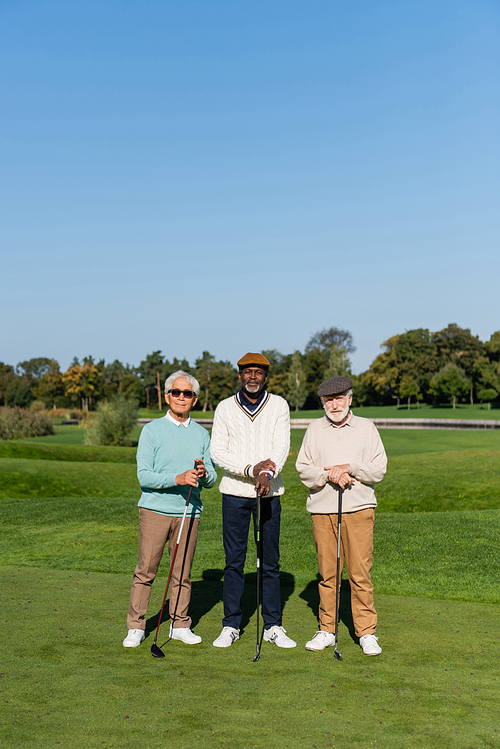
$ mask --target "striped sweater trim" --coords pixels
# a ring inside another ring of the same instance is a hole
[[[256,418],[262,411],[270,400],[270,395],[271,394],[267,393],[266,397],[261,405],[258,410],[253,413],[249,411],[240,403],[238,399],[237,394],[233,396],[236,403],[242,412],[246,414],[251,421],[253,422]]]

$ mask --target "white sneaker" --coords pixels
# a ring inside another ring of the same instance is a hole
[[[331,632],[321,631],[317,631],[312,639],[306,643],[305,648],[306,650],[315,651],[321,651],[328,647],[335,645],[335,636]]]
[[[284,648],[292,648],[296,647],[296,643],[290,638],[286,634],[286,630],[282,626],[274,625],[273,627],[264,630],[264,640],[275,644],[279,647]]]
[[[240,637],[239,630],[231,627],[223,627],[222,631],[218,638],[213,642],[213,646],[220,648],[224,648],[229,647]]]
[[[186,644],[198,644],[202,642],[202,638],[191,631],[191,629],[187,627],[183,628],[173,628],[171,625],[170,630],[170,639],[178,640]]]
[[[373,634],[367,634],[360,637],[359,643],[365,655],[375,656],[380,654],[382,651],[381,647],[378,644],[378,638]]]
[[[127,637],[123,641],[123,646],[127,648],[133,648],[138,647],[142,643],[145,638],[145,634],[144,630],[140,629],[129,629]]]

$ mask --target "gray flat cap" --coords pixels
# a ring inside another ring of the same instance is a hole
[[[351,379],[346,377],[333,377],[320,384],[318,391],[318,396],[323,397],[331,395],[340,395],[351,389],[353,387],[353,383]]]

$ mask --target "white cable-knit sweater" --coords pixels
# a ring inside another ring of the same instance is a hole
[[[253,466],[261,461],[270,458],[276,465],[275,477],[271,479],[269,496],[283,495],[285,490],[280,475],[289,453],[290,445],[290,414],[287,402],[278,395],[269,394],[264,404],[255,415],[250,416],[238,403],[235,396],[223,400],[216,408],[211,439],[211,455],[214,462],[225,470],[219,489],[221,493],[243,497],[255,497]]]

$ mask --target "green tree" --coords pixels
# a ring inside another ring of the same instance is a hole
[[[314,349],[323,350],[330,350],[334,346],[339,349],[343,347],[347,353],[354,353],[356,349],[353,342],[352,334],[348,331],[334,327],[322,329],[313,335],[308,342],[305,348],[305,355]]]
[[[210,354],[208,351],[204,351],[201,357],[195,361],[195,376],[200,384],[200,403],[202,403],[202,412],[213,411],[220,401],[237,391],[238,375],[236,371],[228,361],[216,361],[215,356]]]
[[[399,336],[394,336],[383,343],[382,346],[385,347],[385,351],[377,356],[370,366],[369,370],[362,374],[358,379],[363,385],[363,394],[364,402],[368,402],[372,404],[385,403],[390,402],[391,398],[397,397],[398,385],[400,374],[399,365],[396,350],[396,343]],[[356,389],[357,398],[361,396]]]
[[[404,375],[401,380],[399,387],[399,393],[402,398],[407,398],[408,410],[410,410],[411,397],[415,397],[417,400],[417,406],[418,404],[418,397],[420,394],[417,382],[407,375]]]
[[[5,403],[6,390],[11,382],[16,379],[17,376],[14,371],[14,368],[10,365],[0,362],[0,405],[4,405]]]
[[[481,390],[488,389],[493,389],[500,393],[500,331],[493,333],[489,341],[484,344],[483,355],[476,359],[474,363],[474,372],[478,386]]]
[[[432,340],[436,347],[437,357],[437,366],[440,370],[446,363],[450,362],[459,366],[470,380],[469,393],[470,403],[474,403],[474,387],[477,370],[474,363],[484,354],[484,345],[477,336],[472,335],[470,329],[464,329],[451,322],[445,329],[432,334]]]
[[[261,352],[268,360],[270,364],[269,374],[267,384],[267,390],[288,400],[288,391],[289,373],[293,357],[291,354],[284,355],[276,349],[271,350],[264,350]]]
[[[200,403],[203,402],[202,412],[206,412],[210,404],[213,405],[211,402],[211,395],[212,379],[215,374],[216,364],[215,356],[210,354],[208,351],[203,351],[201,358],[195,359],[195,375],[200,385]]]
[[[21,376],[26,377],[29,381],[39,379],[52,370],[55,360],[44,357],[38,357],[18,363],[16,370]]]
[[[62,376],[62,379],[65,390],[65,395],[77,402],[80,398],[83,411],[87,411],[91,408],[93,399],[97,395],[102,373],[95,364],[90,362],[88,359],[83,364],[73,363]]]
[[[318,404],[317,390],[321,382],[327,379],[326,374],[329,368],[333,346],[338,351],[343,351],[348,354],[356,350],[353,343],[352,334],[348,331],[337,328],[331,327],[319,331],[312,336],[305,347],[305,358],[303,365],[307,385],[308,397],[304,407],[316,408]]]
[[[32,386],[33,393],[38,400],[44,402],[45,406],[49,408],[64,407],[69,403],[65,394],[65,389],[59,364],[56,360],[51,360],[50,365],[42,375],[35,380]]]
[[[302,358],[299,351],[295,351],[292,358],[292,362],[288,376],[288,401],[291,407],[297,411],[302,408],[307,398],[307,391],[305,375],[302,365]]]
[[[344,345],[338,346],[334,344],[331,346],[328,364],[328,366],[324,373],[325,380],[334,377],[347,376],[348,378],[351,374],[351,363],[347,354],[347,350]]]
[[[145,401],[145,390],[141,380],[137,373],[137,369],[127,364],[122,364],[119,360],[115,360],[111,363],[105,365],[104,361],[98,363],[98,367],[102,372],[101,392],[105,398],[109,398],[118,393],[130,398],[133,398],[140,403]]]
[[[478,396],[481,402],[488,402],[488,411],[491,407],[491,401],[495,400],[498,394],[497,390],[490,388],[480,389],[478,392]]]
[[[436,370],[437,361],[436,348],[428,329],[415,329],[393,336],[382,344],[386,350],[377,357],[363,376],[364,386],[372,396],[372,401],[386,403],[396,399],[398,404],[401,397],[400,385],[404,377],[406,383],[410,380],[416,384],[418,391],[424,394],[428,393],[431,379]]]
[[[160,388],[166,378],[164,377],[165,361],[161,351],[157,350],[147,355],[145,359],[141,361],[138,370],[139,375],[146,393],[146,405],[148,409],[155,403],[161,403],[161,395],[157,390],[158,379],[160,379]]]
[[[27,378],[18,376],[9,382],[5,392],[5,404],[10,407],[28,408],[32,401],[35,399],[32,391],[30,383]]]
[[[450,401],[455,409],[457,398],[465,395],[469,390],[472,382],[458,365],[448,362],[440,371],[433,376],[430,386],[430,392],[438,398],[443,398]]]

